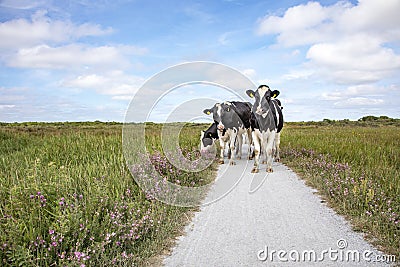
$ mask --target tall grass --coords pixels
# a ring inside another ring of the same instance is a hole
[[[0,259],[1,266],[106,266],[115,265],[120,266],[149,265],[154,263],[154,259],[169,247],[174,236],[179,234],[192,209],[170,206],[162,203],[147,195],[138,187],[125,164],[121,143],[121,125],[110,125],[106,126],[99,124],[86,126],[78,125],[39,125],[29,126],[1,126],[0,131]],[[188,184],[209,183],[212,179],[215,165],[199,173],[189,174],[177,170],[160,174],[172,181],[181,180]],[[152,154],[151,159],[154,164],[169,164],[167,160],[159,151],[158,126],[152,125],[146,136]],[[190,151],[198,145],[199,127],[186,127],[183,132],[182,148]]]
[[[284,163],[298,170],[307,181],[314,187],[328,200],[329,204],[342,214],[348,216],[355,228],[368,234],[373,243],[385,251],[400,257],[400,178],[400,132],[398,127],[387,126],[383,127],[332,126],[318,127],[298,126],[288,125],[282,135],[282,146]]]

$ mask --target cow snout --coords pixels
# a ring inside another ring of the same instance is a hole
[[[224,131],[224,125],[220,124],[217,126],[218,130],[222,131],[223,129]]]
[[[258,107],[256,111],[256,112],[258,115],[262,115],[264,112],[262,108],[260,107]]]

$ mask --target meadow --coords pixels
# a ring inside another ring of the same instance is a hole
[[[56,123],[48,124],[32,123],[12,125],[4,125],[0,127],[0,208],[1,212],[0,225],[0,266],[108,266],[112,265],[120,266],[153,265],[160,259],[156,257],[167,251],[176,236],[180,234],[184,225],[188,223],[194,209],[171,206],[158,201],[148,192],[143,192],[137,185],[127,167],[122,153],[121,136],[122,125],[114,123]],[[160,150],[159,125],[149,124],[146,128],[146,137],[151,163],[160,171],[161,175],[170,181],[194,186],[210,183],[215,176],[216,164],[196,174],[178,170],[170,164]],[[193,124],[182,129],[181,147],[195,158],[199,140],[199,132],[205,126]]]
[[[113,123],[88,122],[84,123],[41,123],[1,124],[0,129],[0,255],[2,266],[110,266],[159,265],[161,255],[167,252],[184,227],[188,223],[195,208],[176,207],[157,201],[151,193],[142,191],[133,178],[126,164],[122,150],[121,124]],[[368,234],[369,240],[386,252],[399,256],[400,225],[400,133],[398,123],[392,121],[378,122],[340,122],[324,121],[316,123],[287,123],[283,129],[281,144],[283,162],[301,175],[311,186],[315,187],[330,206],[350,220],[355,229]],[[191,186],[209,184],[215,177],[217,163],[200,172],[187,172],[177,169],[169,163],[162,151],[160,138],[161,124],[146,123],[146,146],[152,164],[164,178],[173,183]],[[180,133],[179,143],[185,155],[193,159],[198,157],[199,131],[208,127],[203,124],[187,124]]]
[[[282,162],[292,168],[304,178],[308,184],[317,189],[325,201],[340,214],[344,215],[351,223],[355,230],[363,232],[372,243],[385,252],[400,258],[400,129],[399,124],[375,123],[352,123],[343,121],[338,123],[326,122],[319,125],[315,123],[310,125],[295,123],[286,125],[281,136]]]

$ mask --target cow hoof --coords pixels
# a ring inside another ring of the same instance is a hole
[[[270,173],[274,172],[273,171],[273,169],[271,168],[267,168],[267,172]]]
[[[276,162],[280,162],[280,158],[276,158],[275,160]]]
[[[262,164],[267,164],[267,161],[263,160],[265,161],[262,161]]]
[[[258,173],[259,171],[259,169],[257,168],[253,168],[251,171],[251,173]]]
[[[249,158],[248,156],[248,160],[253,160],[254,158],[250,156]]]
[[[218,163],[220,164],[224,164],[224,160],[221,159],[221,161],[220,159]]]
[[[236,158],[239,160],[241,160],[241,156],[240,156]]]
[[[232,165],[236,165],[236,162],[232,161],[231,160],[229,164]]]

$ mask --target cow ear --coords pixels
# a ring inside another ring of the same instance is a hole
[[[255,92],[252,90],[247,90],[246,93],[250,98],[254,98]]]
[[[205,115],[210,115],[211,113],[211,109],[207,109],[203,110],[203,113],[207,114]]]
[[[275,91],[272,91],[272,97],[275,98],[281,93],[277,90],[273,90]]]

